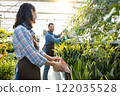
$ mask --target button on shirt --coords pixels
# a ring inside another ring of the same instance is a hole
[[[20,25],[16,27],[14,32],[13,35],[13,45],[15,53],[15,55],[18,60],[18,61],[22,59],[24,56],[28,58],[31,62],[32,63],[38,66],[38,67],[42,67],[42,65],[44,65],[47,61],[47,60],[44,56],[47,54],[42,51],[37,51],[35,47],[34,46],[33,40],[32,37],[33,32],[32,34],[28,29],[21,25]]]

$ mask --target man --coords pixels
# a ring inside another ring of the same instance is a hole
[[[49,31],[46,33],[46,36],[45,36],[45,45],[43,51],[48,54],[47,55],[54,56],[54,51],[52,49],[54,49],[54,43],[58,43],[61,42],[65,35],[64,36],[62,36],[62,32],[58,35],[53,34],[53,31],[54,31],[54,24],[53,23],[49,23],[48,27]],[[44,67],[44,72],[43,72],[43,80],[48,80],[48,72],[50,68],[50,66],[47,65],[45,65],[45,67]],[[62,37],[61,36],[62,36]]]

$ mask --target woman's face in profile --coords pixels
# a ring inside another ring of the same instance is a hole
[[[35,10],[34,12],[32,8],[31,10],[33,18],[33,23],[35,23],[37,16],[37,14]]]

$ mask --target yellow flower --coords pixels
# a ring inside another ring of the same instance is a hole
[[[95,60],[94,62],[93,60],[92,65],[93,63],[96,64]]]

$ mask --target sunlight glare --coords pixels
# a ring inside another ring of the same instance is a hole
[[[63,3],[69,3],[67,2],[71,0],[69,0],[58,0]]]

